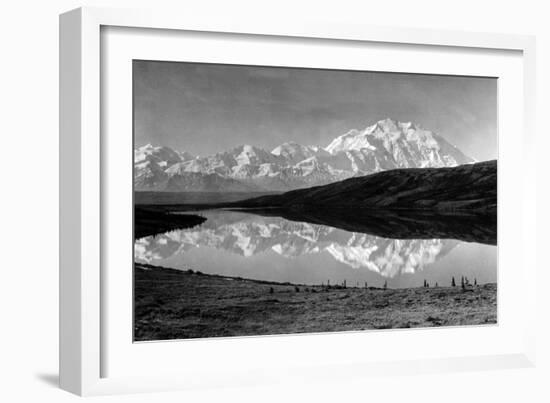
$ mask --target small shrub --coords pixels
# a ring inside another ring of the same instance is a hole
[[[296,292],[300,292],[300,288],[296,286],[295,285],[295,290]]]

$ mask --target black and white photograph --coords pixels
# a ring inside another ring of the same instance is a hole
[[[550,26],[545,2],[462,1],[452,4],[434,0],[348,1],[279,0],[273,3],[253,1],[32,0],[3,2],[2,125],[3,200],[2,308],[2,402],[75,403],[91,397],[93,403],[294,403],[374,400],[381,403],[550,402],[550,295],[546,250],[550,240],[549,132],[550,90]]]
[[[383,72],[133,60],[133,164],[134,210],[133,333],[135,342],[166,340],[437,327],[497,325],[497,159],[498,155],[497,78]]]

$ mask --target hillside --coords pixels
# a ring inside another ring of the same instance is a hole
[[[451,168],[421,168],[395,169],[361,177],[355,177],[327,185],[291,191],[278,195],[260,197],[230,204],[234,207],[261,208],[282,208],[296,210],[302,210],[310,207],[323,208],[406,209],[435,210],[441,212],[468,211],[468,212],[496,214],[497,196],[497,160],[464,165]]]

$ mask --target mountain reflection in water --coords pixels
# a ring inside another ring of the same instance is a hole
[[[392,239],[382,230],[375,231],[370,227],[375,221],[364,219],[354,226],[366,231],[354,231],[333,219],[330,226],[317,223],[313,213],[306,220],[310,222],[298,221],[298,217],[254,214],[247,212],[212,210],[200,212],[207,220],[199,226],[136,239],[134,254],[137,262],[182,269],[191,269],[211,273],[267,280],[315,284],[328,281],[338,282],[346,279],[349,285],[363,284],[367,281],[374,285],[379,285],[381,281],[392,281],[391,286],[414,286],[426,278],[435,282],[448,283],[451,276],[465,275],[483,282],[496,281],[496,247],[479,243],[497,243],[489,231],[469,226],[474,234],[454,237],[460,239],[478,241],[469,243],[454,239],[431,238],[425,232],[419,233],[422,223],[410,230],[417,238],[404,237],[403,229],[407,224],[392,225],[400,233],[399,239]],[[386,225],[391,222],[387,218],[380,221]],[[443,235],[437,223],[432,226]]]

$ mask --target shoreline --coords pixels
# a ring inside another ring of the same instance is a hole
[[[134,241],[147,236],[155,235],[173,230],[191,228],[201,224],[206,221],[206,218],[195,214],[185,214],[170,216],[169,213],[141,208],[135,205],[134,210]]]
[[[186,269],[181,269],[170,267],[159,266],[143,263],[134,262],[134,269],[138,269],[152,271],[169,271],[180,272],[215,278],[224,279],[231,281],[241,281],[267,285],[294,286],[315,288],[342,289],[365,289],[365,287],[350,285],[343,286],[337,283],[329,284],[310,284],[302,283],[286,282],[271,280],[265,280],[249,278],[238,276],[233,276],[218,274],[206,273],[196,270],[190,268]],[[452,286],[439,286],[431,285],[428,287],[419,286],[415,287],[397,287],[399,288],[368,286],[367,289],[375,290],[404,290],[422,288],[452,288]],[[480,287],[486,285],[496,285],[496,282],[490,282],[486,283],[480,283],[475,286],[471,284],[467,285],[466,288],[472,288],[476,286]],[[455,287],[460,288],[460,284]]]
[[[332,227],[350,232],[359,232],[385,238],[402,239],[455,239],[467,242],[475,242],[493,245],[497,245],[496,217],[471,214],[442,214],[426,210],[415,210],[379,209],[375,210],[325,209],[313,208],[306,210],[280,208],[246,207],[248,208],[220,207],[198,210],[190,205],[177,207],[165,206],[135,206],[135,212],[141,212],[145,217],[152,216],[152,220],[142,220],[137,214],[134,221],[136,235],[136,239],[140,237],[137,233],[152,235],[168,230],[189,228],[206,221],[204,217],[198,215],[200,211],[236,212],[268,217],[278,217],[288,221],[301,222]]]

